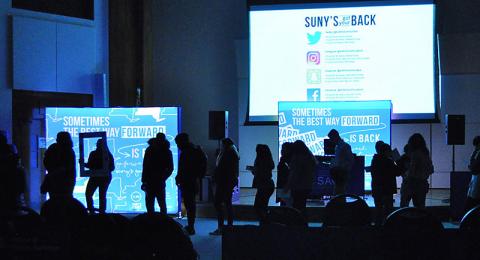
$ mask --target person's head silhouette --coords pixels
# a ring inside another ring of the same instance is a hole
[[[338,144],[341,139],[339,133],[336,129],[332,129],[328,134],[329,139],[336,145],[337,144]]]
[[[281,157],[285,159],[291,158],[290,157],[292,152],[293,143],[289,142],[285,142],[287,143],[283,143],[281,147]]]
[[[181,150],[185,149],[185,148],[188,144],[190,142],[189,139],[189,135],[186,133],[179,133],[175,138],[175,143],[176,143],[178,148]]]
[[[159,133],[156,134],[156,139],[158,139],[160,141],[166,141],[166,137],[164,133],[159,132]]]
[[[413,133],[415,134],[411,135],[408,141],[409,149],[411,149],[413,151],[424,149],[426,149],[426,142],[423,136],[419,133]]]
[[[268,146],[264,144],[257,144],[256,149],[257,157],[264,158],[270,158],[272,157],[271,152]]]
[[[473,140],[473,144],[478,150],[480,147],[480,136],[475,136]]]
[[[385,144],[384,142],[380,140],[381,141],[377,141],[375,145],[375,149],[377,154],[381,154],[382,153],[383,145]]]
[[[62,132],[58,132],[57,135],[56,140],[57,144],[58,144],[65,147],[73,147],[73,142],[70,133],[63,131]]]

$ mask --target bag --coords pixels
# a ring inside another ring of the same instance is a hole
[[[207,156],[201,147],[202,146],[198,146],[194,147],[194,155],[195,165],[197,170],[196,173],[196,177],[200,179],[204,177],[206,175],[207,169],[207,164],[208,158]]]

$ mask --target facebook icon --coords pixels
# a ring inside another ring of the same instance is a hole
[[[307,101],[320,101],[320,89],[318,88],[311,88],[307,89]]]

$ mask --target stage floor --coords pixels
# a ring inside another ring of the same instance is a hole
[[[450,199],[450,189],[430,189],[427,195],[426,200],[426,207],[450,207],[449,197]],[[253,205],[256,193],[256,189],[250,188],[240,188],[240,200],[234,203],[236,205]],[[309,200],[307,203],[307,207],[324,207],[328,200],[323,201],[319,200]],[[374,207],[374,203],[372,195],[365,195],[364,198],[367,203],[370,207]],[[274,192],[269,201],[269,206],[279,206],[279,203],[275,202],[276,197],[276,193]],[[400,201],[400,194],[398,190],[398,193],[394,195],[394,207],[399,207]],[[409,206],[413,206],[411,202]]]

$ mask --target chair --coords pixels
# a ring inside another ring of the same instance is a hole
[[[477,206],[467,212],[463,217],[460,223],[458,235],[457,243],[456,247],[461,249],[456,251],[457,255],[455,256],[459,259],[480,259],[480,252],[478,249],[480,246],[480,206]]]
[[[462,219],[460,223],[460,230],[465,231],[469,230],[468,231],[480,233],[480,205],[472,209],[467,212]]]
[[[81,229],[81,225],[87,216],[87,211],[82,203],[72,197],[59,197],[55,198],[52,198],[46,201],[42,206],[40,214],[45,222],[45,229],[40,239],[45,243],[54,247],[60,248],[60,255],[69,255],[72,251],[75,245],[72,241],[75,241]]]
[[[42,206],[40,214],[46,221],[47,225],[55,227],[77,227],[87,215],[87,211],[81,202],[72,197],[63,197],[61,198],[52,198],[46,201]]]
[[[287,226],[308,226],[307,222],[304,217],[300,211],[294,208],[282,206],[278,207],[271,207],[267,215],[267,223],[272,223],[279,224]]]
[[[128,234],[130,244],[133,248],[131,258],[137,258],[182,259],[197,259],[197,254],[189,237],[185,232],[180,224],[165,214],[161,213],[145,213],[137,216],[132,219]]]
[[[356,195],[347,194],[343,194],[335,197],[328,202],[325,208],[325,213],[323,221],[323,227],[342,226],[366,226],[371,225],[371,221],[370,210],[366,202],[360,197]]]
[[[440,232],[444,230],[444,228],[440,220],[430,213],[424,209],[417,208],[413,207],[404,207],[406,208],[401,208],[391,213],[387,218],[385,223],[385,227],[389,229],[410,230],[416,232]]]
[[[448,249],[448,244],[445,238],[444,228],[440,220],[432,214],[424,209],[409,207],[405,207],[392,212],[387,218],[384,227],[384,239],[382,239],[382,247],[385,259],[393,258],[402,259],[444,259],[449,253]]]
[[[79,255],[84,259],[96,259],[108,256],[107,258],[118,258],[122,256],[121,250],[125,248],[123,244],[125,236],[123,231],[119,224],[108,214],[95,214],[93,215],[88,215],[85,219],[83,223],[78,223],[81,227],[78,233],[75,237],[75,247],[78,248],[77,253]]]

